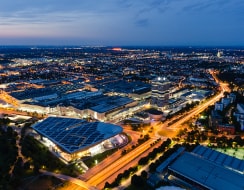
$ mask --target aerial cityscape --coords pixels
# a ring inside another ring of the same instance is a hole
[[[240,0],[229,1],[219,0],[212,1],[190,0],[161,1],[157,0],[143,1],[98,0],[90,1],[76,0],[72,3],[60,0],[38,2],[26,0],[14,4],[4,0],[0,9],[0,172],[0,190],[134,190],[180,190],[184,189],[201,190],[244,190],[244,42],[243,34],[244,2]]]
[[[142,189],[143,185],[148,189],[154,189],[163,185],[176,185],[184,188],[217,189],[225,189],[219,184],[224,184],[227,189],[243,189],[244,151],[243,147],[244,121],[244,49],[183,47],[166,48],[160,47],[31,47],[24,46],[20,47],[8,46],[0,48],[1,56],[1,154],[4,155],[1,161],[2,172],[5,174],[1,181],[1,187],[32,189],[32,177],[38,175],[51,175],[79,185],[86,189],[127,188],[132,184],[135,189]],[[226,172],[226,179],[215,177]],[[227,181],[230,174],[236,181]],[[207,181],[202,181],[202,176],[208,177]],[[217,184],[212,183],[213,177]],[[10,138],[12,143],[7,143]],[[66,182],[64,187],[69,186]]]

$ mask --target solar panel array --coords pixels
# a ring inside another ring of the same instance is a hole
[[[236,158],[211,149],[200,145],[193,150],[193,154],[194,153],[201,156],[206,159],[219,165],[221,165],[225,167],[231,168],[240,172],[244,173],[244,160],[241,160]]]
[[[41,134],[60,146],[62,148],[68,152],[68,153],[72,153],[78,151],[82,149],[98,143],[106,139],[115,135],[117,134],[110,133],[108,134],[100,130],[98,130],[98,126],[100,122],[87,123],[85,120],[69,118],[50,117],[32,127]],[[109,125],[105,127],[111,127],[111,125]],[[112,129],[109,131],[113,131]]]

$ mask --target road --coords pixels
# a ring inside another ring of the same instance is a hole
[[[143,153],[147,151],[152,151],[154,147],[149,146],[153,141],[151,138],[149,141],[140,146],[136,148],[131,152],[128,153],[124,156],[112,163],[101,171],[97,171],[97,173],[90,178],[87,182],[92,185],[96,186],[103,187],[104,183],[109,180],[110,182],[110,177],[117,173],[119,171],[123,171],[122,169],[130,166],[134,166],[135,164],[133,161],[142,157]],[[187,121],[191,118],[205,110],[208,106],[212,105],[216,102],[220,100],[224,95],[224,92],[229,91],[228,87],[225,83],[220,83],[220,86],[222,90],[221,92],[205,102],[200,105],[196,107],[178,120],[178,121],[173,124],[167,127],[171,129],[175,128],[179,128],[181,124],[182,124]]]
[[[138,147],[131,152],[128,153],[124,156],[107,166],[104,170],[96,172],[98,173],[94,175],[90,177],[90,178],[87,182],[92,185],[96,186],[100,188],[104,187],[105,182],[107,181],[111,181],[110,178],[116,179],[115,178],[114,174],[120,173],[129,168],[130,167],[134,166],[139,162],[133,162],[133,160],[141,158],[144,152],[150,152],[156,147],[151,147],[150,144],[155,140],[151,139],[149,141]],[[174,128],[178,128],[181,124],[185,122],[195,115],[196,115],[200,113],[210,105],[214,104],[217,101],[222,97],[223,97],[223,92],[222,92],[216,96],[203,104],[194,109],[188,114],[175,123],[167,127],[170,129]]]
[[[127,170],[131,167],[137,166],[139,161],[142,157],[146,157],[152,150],[151,148],[147,148],[149,149],[145,149],[147,150],[145,151],[139,156],[130,161],[128,164],[126,164],[122,167],[116,172],[111,175],[105,180],[96,186],[100,189],[102,189],[104,186],[106,182],[112,183],[114,180],[118,175],[126,170]],[[153,146],[153,149],[159,147],[162,143],[162,142],[166,140],[168,138],[164,137],[166,138],[162,138],[162,140]],[[142,169],[141,167],[141,171],[146,168],[147,167],[143,167]],[[130,179],[129,180],[130,182]]]
[[[96,186],[102,188],[106,181],[112,181],[116,177],[118,173],[122,172],[130,167],[135,166],[140,158],[146,155],[156,147],[149,145],[156,140],[152,138],[147,141],[141,145],[137,147],[132,151],[126,154],[125,156],[121,157],[121,154],[118,150],[118,153],[114,154],[114,157],[109,157],[102,162],[100,164],[89,171],[84,175],[80,177],[87,182],[82,181],[78,179],[67,176],[61,174],[57,174],[45,171],[45,174],[54,176],[58,177],[62,179],[68,180],[87,189],[97,189],[92,186]],[[191,118],[205,110],[209,106],[220,100],[224,96],[224,92],[230,90],[226,84],[219,82],[222,91],[217,95],[188,112],[183,118],[181,115],[179,120],[173,124],[168,126],[167,128],[172,129],[179,129],[180,125],[187,121]],[[162,129],[161,124],[156,130]],[[16,112],[11,110],[12,113]]]
[[[87,190],[98,190],[97,188],[92,186],[88,184],[83,181],[79,180],[79,179],[68,176],[62,174],[58,174],[51,172],[49,172],[45,170],[41,170],[39,171],[45,175],[48,175],[53,176],[60,179],[69,181],[77,185],[78,185],[83,188]]]
[[[154,139],[150,139],[144,143],[136,148],[132,151],[128,153],[124,156],[112,163],[110,163],[110,165],[102,170],[103,171],[97,171],[97,173],[93,176],[91,176],[89,180],[87,182],[92,185],[94,186],[101,185],[101,184],[106,182],[108,178],[118,171],[120,171],[124,166],[129,164],[130,165],[132,166],[131,162],[136,158],[139,158],[146,150],[150,149],[151,145],[149,145],[155,141]]]
[[[31,117],[33,113],[29,113],[25,111],[19,111],[13,108],[4,108],[0,107],[0,114],[16,115],[29,116]],[[40,119],[44,118],[43,117],[43,115],[41,114],[36,114],[35,116]]]
[[[224,92],[222,91],[221,93],[217,95],[213,98],[206,102],[200,105],[194,109],[189,112],[187,112],[189,113],[180,119],[180,120],[169,126],[171,128],[177,128],[182,124],[190,119],[196,115],[197,115],[203,111],[208,107],[218,101],[224,96]]]

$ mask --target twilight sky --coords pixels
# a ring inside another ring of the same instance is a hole
[[[244,0],[0,0],[0,45],[111,45],[115,46],[124,45],[219,45],[244,45]]]

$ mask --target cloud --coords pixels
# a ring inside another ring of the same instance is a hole
[[[142,4],[138,11],[136,13],[137,17],[139,17],[152,12],[154,11],[162,13],[167,10],[169,7],[170,1],[164,0],[154,0],[152,1],[144,1],[144,4]],[[172,0],[171,2],[173,2]],[[162,11],[163,9],[164,11]]]
[[[135,25],[141,27],[147,27],[149,24],[149,20],[146,18],[142,19],[139,19],[135,21]]]
[[[211,8],[216,5],[216,1],[215,3],[214,0],[209,1],[205,0],[206,1],[199,2],[195,2],[192,4],[187,5],[182,9],[185,11],[197,11],[195,12],[207,10],[210,8]]]
[[[200,12],[219,13],[224,14],[226,13],[238,10],[241,7],[243,13],[244,3],[244,1],[242,0],[203,0],[205,1],[199,0],[195,0],[193,1],[186,1],[185,5],[182,10],[184,12]]]
[[[60,36],[74,39],[77,38],[93,40],[94,44],[96,41],[107,43],[118,42],[140,44],[152,43],[163,44],[178,42],[178,43],[205,43],[213,41],[217,36],[219,40],[239,42],[242,37],[244,30],[243,24],[244,14],[244,0],[71,0],[19,0],[15,1],[7,0],[1,0],[0,13],[0,37],[9,36],[31,36],[50,37]]]
[[[135,11],[135,17],[134,15],[135,22],[134,22],[137,27],[145,27],[149,25],[155,17],[161,16],[167,11],[170,9],[170,3],[171,3],[175,0],[170,1],[166,0],[152,0],[150,1],[142,0]]]

